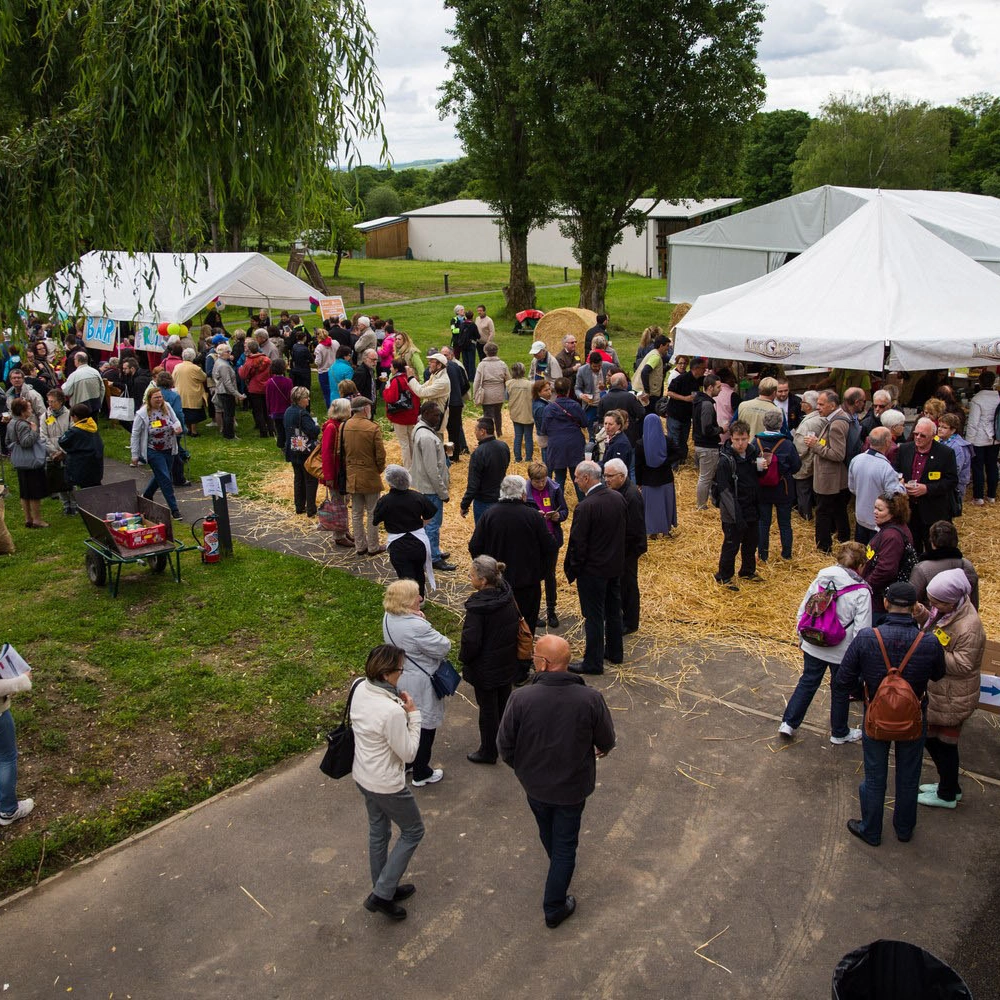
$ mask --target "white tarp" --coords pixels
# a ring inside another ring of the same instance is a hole
[[[307,311],[310,297],[318,297],[318,291],[259,253],[222,253],[188,254],[161,253],[132,255],[118,251],[92,251],[82,257],[76,267],[67,267],[29,292],[22,301],[22,308],[48,314],[56,310],[67,315],[100,317],[144,323],[187,322],[220,296],[226,305]]]
[[[870,189],[823,186],[669,236],[669,298],[672,302],[693,301],[698,296],[730,287],[776,270],[788,253],[802,253],[878,195],[918,221],[921,225],[990,270],[1000,274],[1000,199],[958,192],[924,191],[878,191]]]
[[[675,353],[745,360],[883,370],[884,344],[890,343],[889,367],[907,370],[977,366],[1000,361],[1000,278],[936,236],[883,197],[876,197],[801,255],[774,272],[733,288],[700,297],[676,329]]]

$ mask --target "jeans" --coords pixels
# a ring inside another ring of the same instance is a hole
[[[597,406],[587,406],[583,408],[589,439],[592,443],[595,439],[599,420],[599,410]]]
[[[758,541],[758,524],[756,520],[746,522],[742,529],[736,524],[722,523],[724,537],[719,559],[718,571],[716,579],[722,582],[730,580],[735,572],[735,561],[737,550],[741,555],[740,576],[749,578],[756,574],[756,549]]]
[[[324,399],[325,409],[328,409],[331,404],[331,391],[329,370],[317,373],[319,386]]]
[[[435,494],[424,494],[425,498],[435,507],[436,512],[430,521],[426,522],[424,526],[431,548],[432,562],[441,559],[440,540],[440,532],[443,516],[443,501]]]
[[[881,842],[884,806],[888,772],[888,760],[891,741],[872,740],[865,732],[863,736],[863,751],[865,778],[859,787],[859,798],[862,812],[861,831],[865,840],[874,845]],[[907,840],[912,836],[917,816],[917,799],[925,737],[910,741],[895,741],[895,799],[893,811],[893,826],[899,839]]]
[[[710,487],[715,478],[719,457],[719,448],[695,446],[695,463],[698,473],[698,479],[696,489],[696,504],[698,508],[707,508],[710,497]]]
[[[496,501],[485,501],[474,499],[472,502],[472,507],[474,524],[478,524],[479,520],[486,511],[491,507],[495,505]]]
[[[769,542],[773,506],[778,524],[782,559],[792,559],[793,532],[791,519],[792,509],[792,503],[773,504],[761,502],[759,508],[761,516],[758,523],[759,527],[758,547],[760,559],[767,561],[769,553]]]
[[[10,710],[0,713],[0,814],[11,815],[17,811],[18,801],[16,793],[17,773],[17,753],[15,725]]]
[[[495,434],[499,437],[502,436],[502,403],[488,404],[482,404],[483,417],[492,419],[494,423]]]
[[[674,470],[687,459],[688,453],[688,440],[692,418],[677,418],[667,415],[668,434],[680,451],[676,460],[672,463]]]
[[[543,910],[547,919],[558,916],[565,905],[567,892],[574,872],[581,820],[585,802],[574,805],[556,805],[543,803],[528,797],[528,803],[535,817],[539,831],[539,836],[550,862],[543,898]]]
[[[179,513],[171,476],[173,456],[170,452],[148,449],[146,457],[153,476],[142,493],[146,499],[152,499],[158,487],[173,514]]]
[[[870,529],[856,520],[854,540],[866,546],[877,533],[877,529]]]
[[[563,467],[550,470],[551,476],[558,485],[565,490],[565,485],[567,477],[567,468]],[[574,479],[573,483],[578,501],[583,501],[584,495],[576,484]]]
[[[605,578],[586,575],[580,575],[576,581],[580,604],[581,614],[584,618],[586,645],[582,665],[584,672],[602,673],[604,658],[619,665],[623,660],[623,645],[620,578]]]
[[[822,660],[803,649],[803,672],[783,714],[782,721],[794,729],[801,725],[815,695],[821,685],[828,667],[831,673],[831,685],[838,665]],[[842,737],[847,735],[849,729],[846,716],[839,721],[839,731],[833,727],[831,717],[831,731],[834,736]]]
[[[960,762],[958,745],[953,743],[945,743],[937,737],[927,737],[925,743],[926,748],[936,767],[939,775],[939,781],[937,792],[939,798],[946,801],[954,801],[957,794],[961,794],[961,788],[959,782],[959,774]]]
[[[1000,454],[1000,444],[981,446],[974,446],[971,466],[973,490],[973,498],[978,499],[984,499],[984,485],[986,496],[996,499],[1000,474],[998,470],[998,454]]]
[[[412,856],[424,835],[424,827],[417,804],[410,789],[406,788],[394,793],[374,793],[358,785],[367,809],[369,821],[369,857],[374,894],[384,900],[391,900]],[[400,827],[400,834],[390,856],[388,852],[392,821]]]
[[[379,533],[378,526],[373,521],[374,508],[379,497],[378,493],[369,494],[353,493],[351,497],[352,513],[352,533],[355,539],[355,549],[358,554],[368,551],[374,552],[379,546]],[[367,537],[365,529],[365,515],[367,511]]]
[[[485,689],[474,686],[474,692],[479,711],[478,723],[480,735],[480,745],[477,752],[483,756],[496,760],[498,756],[497,737],[500,722],[512,690],[512,685],[508,684],[500,687]]]
[[[529,463],[533,458],[533,436],[534,424],[528,424],[514,423],[514,429],[513,452],[515,461],[521,462],[522,458],[522,440],[524,444],[524,457]]]
[[[834,494],[816,494],[815,537],[817,547],[824,552],[830,552],[832,548],[832,532],[836,530],[838,542],[847,542],[850,538],[850,527],[847,508],[850,495],[847,489]]]

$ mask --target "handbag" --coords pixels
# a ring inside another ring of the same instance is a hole
[[[522,615],[519,619],[517,638],[517,660],[529,660],[533,658],[534,640],[534,636]]]
[[[36,438],[30,448],[25,448],[18,443],[15,436],[7,439],[12,464],[15,469],[42,469],[46,466],[48,452],[41,438]]]
[[[130,421],[134,420],[135,414],[135,401],[127,395],[112,396],[109,401],[109,418],[115,420]]]
[[[439,699],[449,696],[454,695],[461,681],[461,676],[450,661],[446,659],[441,660],[438,666],[433,673],[428,672],[417,663],[404,651],[405,658],[426,676],[428,677],[435,694]],[[390,634],[386,623],[385,629],[392,644],[396,645]]]
[[[343,497],[332,493],[328,490],[328,497],[319,507],[317,512],[318,529],[340,533],[346,532],[348,520],[347,504]]]
[[[355,746],[355,738],[349,719],[350,706],[355,692],[359,684],[363,682],[363,678],[359,678],[353,684],[346,702],[341,723],[327,734],[327,748],[319,767],[324,774],[337,780],[350,773],[353,767]]]
[[[319,481],[323,481],[323,467],[321,451],[322,447],[321,443],[318,443],[306,459],[304,465],[305,471]]]

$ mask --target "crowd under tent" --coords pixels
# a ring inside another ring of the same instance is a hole
[[[414,259],[474,262],[509,262],[509,248],[500,236],[498,215],[486,202],[474,199],[459,199],[402,213],[408,223],[409,247]],[[686,199],[671,202],[640,197],[632,205],[646,215],[646,222],[639,234],[631,226],[625,229],[621,243],[612,249],[608,265],[620,271],[661,277],[665,275],[668,241],[672,234],[729,213],[742,199],[724,198],[701,201]],[[574,268],[578,266],[573,256],[571,241],[561,233],[558,218],[530,232],[528,240],[528,262],[532,264]]]
[[[812,246],[878,195],[875,189],[823,186],[670,236],[667,275],[667,299],[673,302],[694,301],[698,296],[740,284],[773,272]],[[1000,199],[987,196],[945,191],[882,191],[883,199],[922,225],[927,230],[994,273],[1000,274]]]
[[[778,270],[741,285],[699,297],[675,329],[675,352],[728,359],[881,371],[884,367],[909,371],[995,365],[1000,361],[1000,277],[935,235],[899,208],[894,198],[877,195],[824,238]]]

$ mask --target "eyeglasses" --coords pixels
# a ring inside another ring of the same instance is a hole
[[[534,661],[535,659],[545,661],[543,662],[547,663],[553,662],[550,659],[533,651],[532,658]]]

